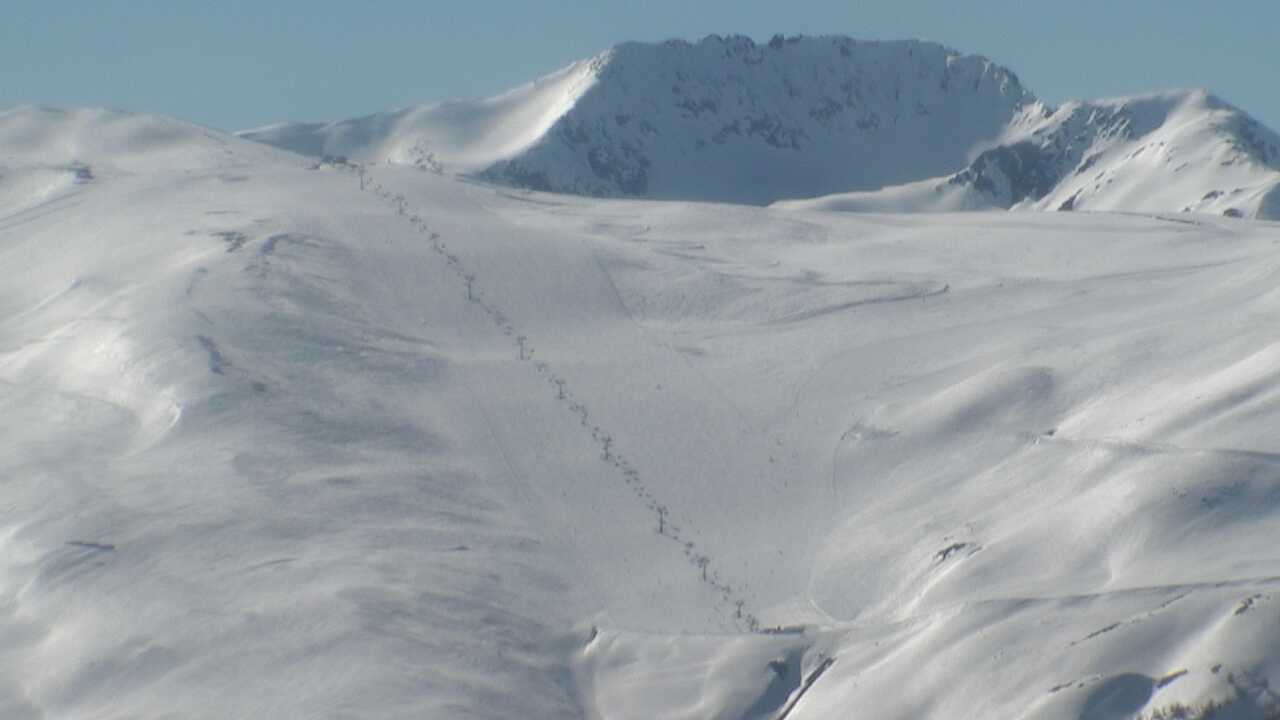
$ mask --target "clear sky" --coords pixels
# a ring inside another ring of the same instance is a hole
[[[860,39],[924,38],[986,56],[1014,70],[1033,91],[1050,102],[1180,87],[1205,87],[1280,130],[1280,0],[1078,0],[1052,3],[1033,0],[424,0],[4,0],[0,7],[0,104],[96,105],[173,115],[230,131],[282,120],[334,120],[420,102],[493,94],[622,41],[742,33],[762,41],[774,34],[845,34]]]

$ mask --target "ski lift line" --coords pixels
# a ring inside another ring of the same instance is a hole
[[[453,272],[464,286],[467,300],[483,311],[493,325],[511,342],[518,361],[529,364],[551,389],[556,400],[579,420],[579,425],[590,434],[592,442],[600,449],[600,461],[610,464],[621,477],[623,484],[644,507],[655,516],[657,534],[680,545],[687,564],[698,573],[698,579],[715,593],[721,613],[749,632],[758,632],[761,626],[757,617],[748,610],[745,598],[713,568],[711,558],[703,553],[680,526],[672,522],[670,508],[659,501],[645,485],[639,472],[616,448],[613,436],[592,421],[588,407],[576,397],[568,382],[543,360],[535,360],[536,348],[496,304],[487,299],[477,274],[467,267],[459,257],[451,252],[439,233],[432,230],[419,214],[410,212],[406,198],[400,194],[394,194],[364,171],[359,174],[361,190],[371,193],[388,204],[418,232],[428,239],[431,249]]]

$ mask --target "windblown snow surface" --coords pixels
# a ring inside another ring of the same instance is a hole
[[[1280,679],[1280,341],[1280,225],[1198,214],[994,213],[883,215],[548,195],[471,183],[402,166],[329,166],[171,120],[100,112],[22,109],[0,115],[0,716],[7,718],[896,718],[1129,718],[1186,703],[1227,702],[1235,718],[1274,716]]]

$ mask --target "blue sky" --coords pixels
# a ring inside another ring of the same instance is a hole
[[[1206,87],[1280,130],[1280,1],[1255,0],[1215,3],[1186,0],[1076,0],[1072,2],[928,0],[524,0],[257,0],[41,0],[4,0],[0,15],[0,104],[96,105],[169,114],[224,129],[240,129],[279,120],[333,120],[419,102],[493,94],[627,39],[648,40],[739,33],[766,40],[775,33],[845,34],[862,39],[924,38],[987,56],[1014,70],[1032,90],[1050,102],[1180,87]]]

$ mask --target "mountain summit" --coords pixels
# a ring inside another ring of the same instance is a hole
[[[1023,107],[1035,101],[1011,72],[982,57],[961,54],[937,44],[917,41],[861,42],[844,37],[777,37],[763,45],[746,38],[710,36],[699,42],[626,43],[496,98],[417,107],[325,125],[279,125],[241,133],[247,137],[309,154],[343,155],[364,160],[418,164],[448,172],[471,173],[533,189],[601,196],[636,196],[760,203],[859,189],[867,190],[955,171],[963,166],[978,145],[996,138]]]
[[[1198,211],[1245,217],[1280,218],[1280,137],[1229,104],[1200,90],[1047,106],[1022,85],[1014,73],[984,58],[923,41],[863,42],[840,36],[776,37],[763,45],[743,36],[712,36],[698,42],[626,43],[494,98],[419,106],[327,124],[282,124],[246,131],[240,136],[310,155],[339,155],[365,162],[393,162],[548,192],[765,204],[798,198],[804,206],[895,212],[1006,208],[1161,212]]]

